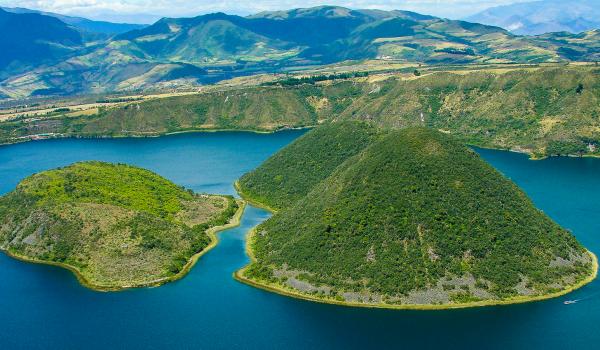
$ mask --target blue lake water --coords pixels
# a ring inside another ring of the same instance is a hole
[[[94,292],[80,286],[71,273],[60,268],[22,263],[0,253],[0,349],[26,348],[31,349],[140,349],[163,348],[226,349],[230,348],[251,349],[277,348],[294,349],[436,348],[537,349],[587,349],[600,347],[600,283],[596,281],[566,297],[530,304],[446,311],[403,311],[362,309],[319,304],[284,297],[237,283],[231,274],[248,262],[244,252],[244,236],[248,230],[270,216],[265,211],[249,206],[240,227],[223,232],[218,246],[202,258],[185,279],[157,288],[139,289],[115,293]],[[177,183],[201,192],[234,194],[233,181],[301,134],[301,130],[273,134],[231,133],[189,134],[147,139],[79,140],[52,140],[0,147],[0,194],[12,190],[21,179],[33,173],[83,160],[99,160],[130,163],[150,169]],[[498,151],[478,150],[484,158],[523,188],[540,208],[566,228],[571,229],[581,242],[594,252],[600,252],[600,159],[557,158],[541,161],[529,161],[525,155]],[[563,300],[582,299],[579,303],[565,306]]]

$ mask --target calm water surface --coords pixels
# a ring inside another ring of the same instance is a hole
[[[188,276],[181,280],[158,288],[111,293],[94,292],[81,287],[70,273],[59,268],[22,263],[0,254],[0,349],[25,348],[50,349],[221,348],[261,349],[265,348],[306,349],[428,348],[545,349],[587,349],[600,347],[600,284],[596,281],[566,297],[532,304],[447,311],[398,311],[361,309],[317,304],[283,297],[240,284],[232,279],[232,273],[248,262],[244,252],[244,234],[270,215],[265,211],[251,207],[244,214],[241,227],[221,233],[220,244],[201,259]],[[82,160],[99,160],[130,163],[150,169],[177,183],[201,192],[233,194],[232,182],[303,132],[293,131],[267,135],[244,133],[189,134],[150,139],[87,140],[53,140],[0,147],[0,193],[9,192],[24,177],[36,172]],[[581,242],[594,252],[600,252],[600,160],[564,158],[530,162],[524,155],[498,151],[478,150],[485,159],[521,186],[541,209],[565,227],[571,229]],[[564,306],[562,301],[575,298],[582,299],[578,304]]]

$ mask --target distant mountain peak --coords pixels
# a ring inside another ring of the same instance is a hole
[[[523,35],[537,35],[552,32],[566,31],[572,33],[578,33],[600,27],[600,3],[596,0],[559,1],[555,0],[546,0],[521,3],[494,7],[466,18],[468,21],[503,27],[516,34]]]

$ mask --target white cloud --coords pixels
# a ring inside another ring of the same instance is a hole
[[[92,18],[112,20],[144,18],[144,14],[151,14],[157,17],[175,17],[190,16],[219,11],[243,15],[262,11],[317,6],[323,4],[323,0],[251,0],[223,0],[219,1],[207,0],[88,0],[0,0],[1,6],[22,7],[66,14],[87,16]],[[326,4],[344,6],[352,8],[373,8],[389,10],[393,9],[410,10],[422,13],[452,18],[461,18],[482,10],[488,7],[523,1],[525,0],[418,0],[352,0],[348,1],[336,0],[326,0]]]

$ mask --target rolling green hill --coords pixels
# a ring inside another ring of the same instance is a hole
[[[22,181],[14,191],[0,198],[0,249],[22,260],[60,265],[74,271],[85,285],[97,289],[114,289],[161,284],[182,276],[192,265],[196,255],[209,247],[214,239],[210,234],[218,226],[227,224],[238,209],[238,203],[232,197],[200,195],[184,189],[149,171],[127,165],[96,162],[84,162],[34,175]]]
[[[112,108],[105,108],[95,115],[59,114],[42,118],[26,118],[0,123],[0,143],[16,142],[43,137],[81,136],[86,137],[115,136],[147,136],[181,131],[229,129],[271,131],[292,127],[314,126],[328,120],[358,120],[392,129],[423,125],[449,133],[467,143],[480,146],[514,150],[528,153],[538,157],[550,155],[599,155],[600,148],[600,73],[595,66],[566,66],[547,68],[502,69],[473,71],[425,72],[420,77],[402,75],[384,80],[370,77],[290,86],[269,86],[244,88],[132,103]]]
[[[342,164],[326,179],[313,187],[308,194],[256,228],[248,243],[254,261],[238,275],[260,286],[311,299],[366,305],[392,306],[455,305],[520,301],[569,290],[594,275],[593,259],[571,234],[538,210],[518,187],[482,160],[476,153],[442,133],[424,128],[410,128],[391,132]],[[287,174],[286,160],[279,160],[281,177],[309,175],[310,167],[302,174]],[[317,154],[326,150],[311,149]]]
[[[243,18],[219,13],[186,19],[162,19],[150,27],[125,33],[115,37],[116,41],[126,41],[138,47],[148,56],[157,59],[201,64],[206,63],[245,58],[249,60],[260,60],[269,55],[286,55],[286,43],[279,41],[275,38],[270,38],[240,26],[237,22],[246,20]]]
[[[372,59],[433,64],[464,63],[526,63],[580,61],[600,61],[599,34],[595,31],[578,34],[563,33],[533,37],[516,36],[501,28],[439,18],[401,11],[352,10],[331,5],[312,8],[262,13],[246,17],[218,13],[189,18],[165,18],[150,26],[120,34],[98,46],[82,48],[66,61],[57,64],[40,66],[28,72],[7,72],[0,82],[0,91],[16,99],[34,95],[66,95],[95,92],[143,90],[153,87],[191,87],[235,76],[274,72],[348,60],[367,60]]]

